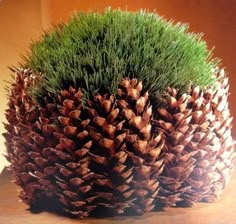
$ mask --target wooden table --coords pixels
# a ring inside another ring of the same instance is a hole
[[[236,224],[236,175],[234,175],[220,200],[216,203],[206,204],[208,203],[198,203],[192,208],[170,208],[160,212],[153,212],[142,216],[124,217],[120,217],[101,219],[90,218],[81,220],[64,217],[60,215],[47,212],[31,213],[26,205],[19,201],[17,194],[17,187],[11,181],[10,173],[4,172],[0,177],[0,224],[66,224],[70,224],[74,223],[79,224],[108,224],[112,223],[117,224],[168,224]]]

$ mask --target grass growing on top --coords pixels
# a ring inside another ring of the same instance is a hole
[[[208,50],[205,42],[201,40],[201,35],[188,33],[188,26],[179,23],[175,25],[165,20],[154,13],[147,13],[142,11],[134,13],[126,11],[114,10],[107,9],[103,14],[95,13],[78,13],[73,16],[67,24],[62,24],[58,25],[51,31],[45,32],[40,41],[31,44],[31,52],[24,58],[23,67],[31,67],[35,72],[44,74],[44,80],[31,92],[38,101],[45,95],[47,91],[57,94],[62,88],[66,88],[70,85],[76,87],[81,86],[86,97],[90,97],[98,92],[103,93],[108,92],[115,95],[120,80],[125,77],[136,78],[143,81],[144,89],[148,90],[153,100],[158,99],[158,96],[164,92],[168,86],[179,88],[185,90],[192,84],[204,87],[210,85],[214,82],[211,69],[216,66],[217,60],[211,58],[211,51]]]

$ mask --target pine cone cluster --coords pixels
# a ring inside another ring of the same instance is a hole
[[[113,215],[127,213],[143,214],[156,208],[180,205],[191,206],[194,202],[205,201],[213,201],[218,198],[228,181],[233,167],[233,160],[235,156],[234,141],[231,136],[232,120],[230,116],[227,100],[228,96],[228,82],[222,71],[217,73],[218,87],[211,87],[205,90],[196,87],[184,94],[173,88],[169,88],[166,95],[164,106],[153,112],[148,93],[143,90],[142,83],[135,79],[123,79],[120,83],[116,96],[106,94],[102,95],[98,94],[84,103],[83,93],[81,89],[72,87],[63,90],[57,95],[49,94],[43,98],[40,104],[36,103],[29,95],[29,88],[34,86],[39,80],[30,69],[15,71],[15,80],[10,88],[8,108],[6,114],[8,122],[5,126],[7,131],[4,135],[6,139],[7,155],[16,182],[22,189],[20,196],[29,206],[37,206],[38,201],[47,198],[56,198],[65,212],[77,217],[84,217],[94,215],[102,211],[103,215],[111,214]]]
[[[106,209],[108,213],[118,214],[130,211],[140,214],[146,211],[151,211],[154,207],[159,188],[158,178],[163,168],[163,161],[158,158],[164,144],[161,134],[154,131],[151,124],[152,110],[149,100],[148,93],[142,93],[142,84],[134,79],[121,81],[116,100],[114,96],[98,95],[88,102],[86,108],[82,108],[82,92],[71,87],[67,90],[62,90],[58,96],[48,95],[40,105],[35,105],[32,99],[27,95],[28,99],[32,104],[28,107],[29,112],[34,109],[35,117],[23,120],[27,116],[26,101],[22,96],[28,89],[23,84],[25,79],[31,76],[30,71],[26,71],[18,71],[15,76],[21,80],[18,84],[19,92],[13,92],[9,98],[9,107],[12,109],[7,111],[7,118],[9,123],[6,127],[8,131],[5,135],[7,141],[8,159],[11,163],[11,167],[18,181],[17,183],[22,187],[21,198],[31,205],[40,198],[57,195],[66,212],[79,217],[83,217],[101,209]],[[19,165],[18,155],[13,144],[20,144],[25,157],[24,161]],[[19,98],[17,106],[24,109],[20,110],[15,110],[15,97]],[[42,193],[37,198],[33,197],[36,191]],[[19,129],[24,121],[24,132]],[[16,118],[21,115],[23,121],[21,122]],[[20,131],[11,132],[12,128]],[[17,89],[14,84],[11,90]]]

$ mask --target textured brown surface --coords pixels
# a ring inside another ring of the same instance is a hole
[[[17,194],[17,188],[15,184],[11,183],[11,179],[8,173],[5,173],[0,176],[0,224],[6,223],[11,224],[29,224],[33,223],[38,224],[42,223],[45,224],[53,223],[62,224],[69,224],[73,223],[82,224],[110,224],[108,223],[123,224],[135,223],[144,224],[154,224],[159,223],[166,224],[170,223],[181,224],[187,223],[196,224],[235,224],[236,216],[236,206],[235,208],[236,200],[236,175],[232,178],[221,199],[216,203],[198,203],[192,208],[174,208],[168,209],[164,212],[152,212],[143,216],[123,217],[100,219],[88,219],[80,220],[67,218],[60,215],[47,212],[31,213],[28,209],[27,205],[20,203]]]

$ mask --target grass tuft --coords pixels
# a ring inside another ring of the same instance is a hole
[[[30,67],[37,73],[44,73],[44,78],[40,84],[35,88],[31,89],[31,93],[39,102],[45,95],[48,91],[56,95],[62,88],[66,88],[70,85],[77,87],[82,87],[85,97],[89,98],[97,93],[106,93],[115,94],[117,90],[119,81],[124,77],[137,78],[143,81],[144,90],[148,90],[153,100],[158,101],[159,96],[165,91],[168,86],[178,88],[184,91],[192,84],[202,87],[208,86],[214,83],[214,78],[212,75],[212,70],[218,63],[218,59],[212,59],[212,52],[208,50],[206,44],[201,38],[201,34],[188,33],[188,26],[180,23],[174,24],[165,20],[154,13],[150,13],[142,11],[133,13],[126,11],[106,9],[103,14],[95,13],[76,13],[67,24],[59,24],[49,31],[45,31],[40,41],[32,43],[30,47],[31,50],[29,54],[23,57],[22,67]]]

